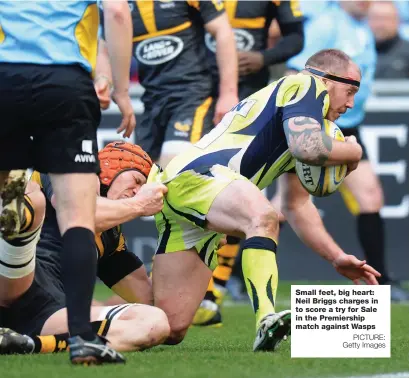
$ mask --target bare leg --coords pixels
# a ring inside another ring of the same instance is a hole
[[[269,202],[257,187],[250,182],[237,180],[233,182],[216,197],[207,215],[208,228],[215,231],[237,236],[244,234],[246,238],[243,244],[242,267],[247,290],[252,303],[256,318],[257,337],[253,346],[253,351],[264,350],[274,351],[277,346],[290,333],[290,311],[285,311],[275,314],[275,301],[278,283],[278,273],[275,255],[276,251],[279,228],[277,214]]]
[[[106,336],[110,344],[115,350],[122,351],[136,351],[146,349],[163,343],[168,336],[170,331],[168,321],[164,312],[156,307],[144,305],[129,306],[117,319],[112,320],[108,332]],[[68,330],[67,323],[67,313],[66,309],[62,309],[53,314],[45,323],[42,330],[41,335],[50,335],[67,334]],[[96,321],[100,320],[102,311],[104,314],[108,311],[106,307],[92,307],[91,312],[91,320]]]
[[[94,340],[94,336],[90,322],[90,310],[96,277],[97,257],[95,251],[95,242],[94,238],[97,184],[96,175],[89,173],[83,174],[75,173],[73,174],[51,174],[50,176],[55,196],[57,217],[62,238],[61,267],[62,282],[65,288],[68,313],[68,327],[72,336],[80,335],[85,340]]]
[[[166,343],[171,344],[176,344],[182,341],[203,298],[211,275],[211,271],[200,259],[196,251],[197,250],[191,250],[172,253],[156,255],[153,267],[153,282],[154,304],[165,312],[168,318],[171,331],[170,336]]]

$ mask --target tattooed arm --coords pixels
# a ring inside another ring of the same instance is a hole
[[[356,163],[361,159],[362,153],[362,149],[353,137],[346,142],[337,141],[328,136],[321,129],[320,123],[314,119],[309,117],[293,117],[284,121],[284,131],[286,136],[289,149],[293,156],[298,160],[307,164],[321,166],[325,166]]]

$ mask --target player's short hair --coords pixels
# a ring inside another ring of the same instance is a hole
[[[338,75],[342,75],[346,73],[350,64],[352,61],[348,55],[342,51],[337,49],[325,49],[316,53],[309,58],[306,63],[306,66],[312,67],[331,73]]]

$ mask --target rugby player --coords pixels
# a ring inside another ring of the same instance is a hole
[[[0,240],[0,274],[6,280],[20,279],[32,273],[33,248],[26,248],[24,253],[17,255],[8,252],[8,247],[25,224],[23,206],[25,183],[25,169],[32,167],[40,171],[49,173],[56,195],[56,206],[59,226],[62,236],[61,267],[61,279],[66,291],[66,300],[68,312],[68,326],[71,337],[70,356],[72,363],[101,363],[107,361],[115,351],[104,346],[104,342],[93,332],[90,320],[90,308],[96,276],[96,255],[94,251],[94,234],[96,191],[96,174],[98,170],[96,130],[100,120],[100,107],[94,88],[92,79],[97,53],[99,19],[96,1],[43,2],[2,1],[1,5],[0,24],[0,109],[4,124],[1,128],[0,137],[4,145],[0,153],[0,184],[2,203],[0,210],[0,229],[4,240]],[[113,79],[113,96],[124,118],[118,131],[129,137],[135,126],[135,120],[128,92],[131,55],[130,51],[132,27],[129,9],[125,1],[117,2],[102,0],[107,11],[105,20],[107,43],[115,75]],[[34,232],[29,234],[34,246],[40,232]]]
[[[155,165],[147,182],[164,182],[168,188],[163,210],[154,217],[160,235],[152,272],[154,304],[164,310],[168,317],[171,333],[167,343],[176,344],[182,341],[203,298],[213,270],[217,264],[216,248],[222,233],[244,238],[242,263],[246,286],[256,317],[256,338],[252,350],[273,350],[290,332],[290,311],[275,312],[275,304],[278,276],[275,254],[277,246],[278,220],[276,212],[260,190],[269,185],[279,176],[294,167],[296,159],[315,166],[347,164],[349,172],[355,170],[363,151],[353,136],[344,142],[332,140],[320,129],[324,118],[334,121],[354,104],[354,97],[359,88],[361,76],[358,66],[345,54],[338,50],[326,50],[317,53],[308,60],[306,68],[299,75],[284,77],[243,100],[224,116],[220,124],[191,148],[173,159],[163,172]],[[370,284],[377,284],[376,277],[380,275],[364,261],[360,261],[353,256],[326,248],[326,240],[321,241],[314,231],[323,229],[318,212],[307,195],[303,200],[294,201],[292,225],[303,241],[326,259],[343,275],[356,282],[361,279]]]
[[[169,324],[163,311],[152,306],[134,304],[139,303],[152,304],[151,284],[141,261],[127,247],[120,224],[139,216],[152,215],[162,209],[165,186],[158,184],[145,184],[152,162],[146,153],[138,146],[122,142],[108,144],[99,154],[101,167],[100,180],[101,197],[98,198],[96,220],[97,233],[93,250],[98,252],[98,277],[130,304],[110,307],[91,307],[91,318],[94,332],[109,339],[110,344],[118,351],[131,351],[145,349],[163,342],[169,334]],[[62,239],[59,232],[54,204],[55,200],[49,176],[35,172],[26,190],[25,203],[25,222],[19,235],[7,244],[4,240],[0,247],[7,253],[16,255],[31,254],[29,269],[21,268],[15,279],[8,279],[0,275],[0,312],[2,319],[0,326],[10,328],[17,332],[3,328],[0,334],[0,354],[17,353],[47,353],[66,350],[69,336],[67,326],[66,295],[61,278],[61,259]],[[124,361],[121,355],[111,351],[109,355],[110,362]],[[92,344],[89,353],[95,353]],[[28,335],[23,337],[15,332]],[[69,348],[76,348],[72,343]]]
[[[326,12],[310,20],[306,25],[306,44],[304,50],[297,56],[289,60],[288,67],[294,71],[301,71],[310,55],[324,48],[338,48],[348,53],[359,66],[362,73],[362,82],[360,90],[357,95],[354,108],[349,110],[336,121],[345,136],[355,136],[363,149],[363,157],[356,171],[346,178],[340,192],[348,210],[356,217],[358,238],[367,262],[382,274],[379,283],[391,285],[391,299],[396,302],[409,301],[409,292],[402,287],[399,282],[392,280],[386,266],[385,259],[385,227],[380,212],[384,202],[382,186],[370,162],[363,142],[360,136],[359,126],[364,121],[366,101],[369,97],[376,67],[376,53],[374,37],[367,23],[366,17],[371,3],[367,1],[343,1],[329,7]]]
[[[166,1],[140,0],[130,3],[133,25],[134,55],[138,62],[138,72],[141,84],[146,89],[142,98],[145,108],[136,130],[136,142],[156,161],[165,166],[173,157],[199,139],[219,122],[223,115],[237,103],[237,56],[233,33],[224,10],[223,3],[217,0],[207,1],[188,0],[184,1]],[[206,49],[203,38],[205,30],[215,37],[216,43],[217,64],[220,74],[220,94],[216,102],[212,95],[211,73],[206,56]],[[97,75],[109,78],[112,74],[108,63],[99,67]],[[107,57],[104,40],[100,41],[100,61],[107,61]],[[109,79],[105,81],[107,92],[109,87]],[[112,73],[116,74],[113,66]]]
[[[266,86],[269,81],[269,66],[285,62],[302,50],[304,42],[303,21],[303,15],[299,7],[299,2],[295,0],[278,2],[272,1],[242,1],[234,0],[224,2],[229,21],[233,28],[235,35],[239,61],[239,100],[242,100]],[[214,270],[205,298],[193,321],[194,325],[221,325],[221,315],[216,302],[220,304],[226,290],[226,285],[231,275],[233,267],[239,248],[240,239],[228,236],[226,245],[217,252],[219,263],[218,267]],[[216,62],[214,42],[208,32],[205,37],[209,53],[214,84],[214,89],[218,88],[219,77]],[[281,32],[281,37],[274,47],[268,48],[269,30],[273,21],[277,22]]]

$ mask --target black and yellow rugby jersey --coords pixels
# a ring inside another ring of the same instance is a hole
[[[142,265],[139,259],[131,252],[127,248],[126,242],[120,226],[118,226],[97,234],[95,240],[98,253],[98,277],[110,287],[128,274],[137,269]],[[61,261],[62,239],[59,229],[55,209],[51,203],[51,199],[53,192],[49,176],[35,171],[32,176],[31,180],[38,183],[46,198],[46,213],[41,233],[36,252],[38,258],[47,263],[59,274],[61,269]]]
[[[236,0],[224,1],[225,8],[231,25],[235,33],[236,45],[238,51],[262,51],[267,48],[268,32],[271,22],[276,18],[280,25],[302,21],[303,17],[298,0],[282,1],[258,1]],[[241,77],[238,84],[245,85],[248,83],[254,88],[260,89],[268,84],[269,76],[268,65],[256,73]],[[209,33],[205,33],[205,40],[211,65],[213,79],[216,86],[218,82],[218,72],[215,54],[216,43],[214,39]]]
[[[204,25],[224,12],[223,4],[218,0],[206,1],[138,0],[128,2],[131,10],[133,22],[133,52],[138,62],[138,70],[141,83],[146,89],[144,100],[150,99],[154,100],[164,93],[171,91],[171,97],[184,97],[192,93],[211,92],[211,76],[209,64],[206,58],[206,48],[204,44]]]
[[[293,168],[295,164],[295,160],[289,151],[282,123],[287,119],[294,117],[303,116],[313,118],[322,124],[329,107],[329,97],[325,86],[318,78],[300,73],[282,78],[243,100],[227,113],[219,124],[199,141],[186,151],[180,154],[169,163],[164,172],[164,179],[170,179],[181,172],[192,169],[203,173],[203,168],[210,167],[217,164],[226,166],[246,177],[261,189],[271,184],[271,182],[283,173]]]

